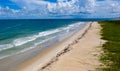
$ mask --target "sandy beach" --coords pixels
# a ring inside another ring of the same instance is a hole
[[[59,57],[58,61],[55,62],[46,68],[41,71],[67,71],[65,70],[70,71],[84,71],[95,70],[95,68],[100,67],[98,66],[102,63],[99,62],[99,56],[101,52],[102,54],[102,50],[98,47],[104,43],[104,41],[100,39],[99,30],[100,32],[100,25],[98,23],[94,22],[87,32],[83,37],[83,38],[77,40],[79,41],[69,47],[71,47],[71,50],[65,54]]]
[[[87,24],[84,28],[72,36],[68,38],[62,42],[53,46],[51,47],[53,48],[48,48],[32,59],[27,61],[28,62],[24,62],[19,66],[15,68],[17,69],[13,69],[10,71],[67,71],[65,70],[72,71],[84,71],[93,70],[98,67],[101,63],[99,61],[99,56],[101,52],[102,52],[100,48],[97,48],[103,44],[101,43],[105,43],[100,38],[99,32],[101,27],[100,26],[97,22],[95,22]]]

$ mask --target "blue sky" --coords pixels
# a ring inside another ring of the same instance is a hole
[[[37,18],[35,19],[42,18],[115,18],[120,17],[120,0],[0,0],[0,19],[7,19],[14,18],[16,19],[23,18],[21,19],[26,18]]]
[[[9,0],[0,0],[0,6],[3,7],[7,7],[7,6],[14,9],[20,9],[20,7],[15,3]]]

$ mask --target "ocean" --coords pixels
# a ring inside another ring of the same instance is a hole
[[[29,51],[31,49],[38,48],[36,47],[43,48],[49,47],[62,41],[70,36],[71,36],[75,33],[81,29],[85,26],[87,22],[82,22],[78,20],[50,20],[48,19],[44,20],[40,19],[42,20],[32,19],[28,19],[24,20],[0,20],[0,59],[17,54],[27,51]]]

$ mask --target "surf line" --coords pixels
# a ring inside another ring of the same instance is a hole
[[[79,40],[83,38],[87,33],[92,26],[93,21],[92,23],[91,21],[91,24],[90,22],[88,26],[81,35],[78,35],[80,36],[71,43],[66,46],[62,51],[55,55],[57,56],[54,57],[47,63],[38,70],[38,71],[42,71],[51,65],[55,62],[58,61],[59,57],[63,55],[73,49],[72,48],[71,46],[79,42]]]

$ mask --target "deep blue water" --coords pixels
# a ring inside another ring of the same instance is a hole
[[[58,20],[50,20],[52,21],[48,20],[1,20],[0,23],[0,40],[3,40],[13,38],[20,37],[24,35],[25,36],[37,33],[39,32],[48,30],[53,29],[60,27],[62,27],[70,24],[75,22],[77,21],[72,21],[68,20],[64,21]]]
[[[70,36],[76,32],[80,29],[85,25],[85,22],[76,23],[80,21],[76,20],[51,20],[45,19],[47,20],[0,20],[0,57],[2,57],[14,54],[20,52],[21,52],[28,49],[38,47],[36,46],[41,45],[43,47],[47,47],[53,44],[57,43]]]

